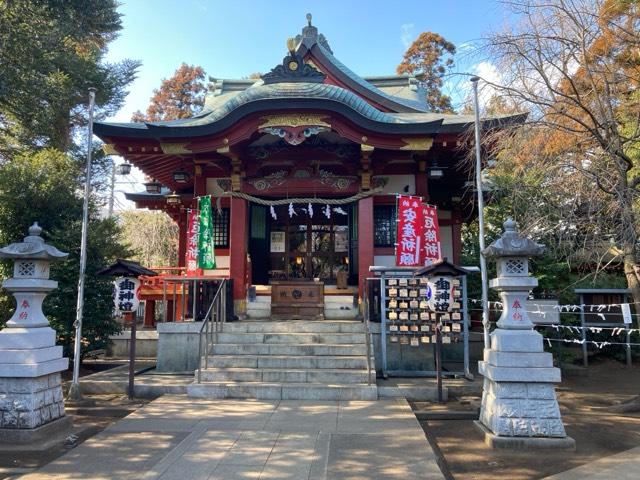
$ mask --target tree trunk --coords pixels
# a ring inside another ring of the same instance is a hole
[[[634,311],[640,313],[640,282],[637,274],[638,262],[636,256],[636,244],[637,236],[632,196],[627,181],[627,174],[626,169],[621,177],[619,189],[621,218],[622,247],[624,272],[634,305]],[[613,407],[612,411],[620,413],[640,412],[640,394],[629,401]],[[640,329],[640,316],[636,315],[636,320]]]

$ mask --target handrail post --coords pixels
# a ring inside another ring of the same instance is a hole
[[[199,335],[198,356],[198,366],[197,383],[200,384],[201,382],[202,357],[202,333],[201,331]]]
[[[205,320],[205,351],[204,355],[205,359],[205,369],[209,368],[208,367],[208,355],[209,347],[208,343],[209,329],[209,324],[208,317],[205,317],[204,322]]]
[[[363,291],[363,318],[365,329],[365,335],[367,355],[367,363],[368,381],[368,385],[372,385],[372,375],[371,362],[372,356],[371,339],[369,311],[368,289],[366,279],[365,279]]]
[[[224,321],[226,313],[226,292],[227,282],[224,278],[221,283],[217,285],[217,288],[213,299],[203,319],[203,324],[200,328],[199,334],[198,355],[199,362],[197,373],[197,382],[201,383],[201,374],[203,359],[204,356],[204,368],[208,369],[208,359],[212,345],[218,342],[218,333],[222,331],[222,324]],[[203,335],[205,342],[205,353],[202,352],[202,343]]]
[[[228,283],[226,279],[224,279],[223,282],[222,300],[223,310],[223,321],[226,322],[227,318],[227,310],[226,306],[227,298],[227,293]]]

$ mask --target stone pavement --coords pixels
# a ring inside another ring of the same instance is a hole
[[[416,479],[443,479],[436,458],[406,400],[398,399],[372,401],[224,400],[194,399],[179,395],[165,395],[133,413],[40,470],[20,478],[24,480],[72,479],[203,479],[212,480],[259,479],[331,480]]]
[[[602,458],[596,461],[581,466],[546,478],[546,480],[635,480],[640,478],[640,446],[621,453]]]

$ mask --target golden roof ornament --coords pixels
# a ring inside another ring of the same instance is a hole
[[[293,55],[295,53],[296,49],[296,39],[292,37],[289,37],[286,42],[287,48],[291,55],[292,54]]]

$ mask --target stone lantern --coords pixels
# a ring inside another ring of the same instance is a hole
[[[484,350],[484,360],[479,362],[479,373],[485,377],[484,382],[480,419],[477,424],[485,434],[485,440],[491,446],[499,448],[575,448],[575,441],[566,435],[555,392],[554,383],[560,383],[560,369],[553,367],[552,354],[544,352],[542,335],[534,330],[525,307],[529,291],[538,284],[537,279],[529,276],[529,258],[543,254],[544,246],[520,235],[517,231],[515,221],[510,219],[505,222],[503,235],[483,251],[484,256],[497,258],[497,278],[490,280],[490,287],[498,291],[502,299],[503,311],[496,328],[491,335],[491,348]]]
[[[68,255],[45,243],[40,236],[42,230],[36,222],[29,229],[29,235],[20,243],[15,243],[0,249],[0,258],[14,259],[13,277],[3,281],[3,287],[14,295],[16,302],[16,310],[11,318],[0,332],[0,441],[16,443],[30,442],[37,437],[45,437],[53,431],[69,425],[70,421],[65,415],[61,384],[61,371],[68,369],[68,359],[62,357],[62,347],[55,345],[56,333],[50,326],[42,311],[42,304],[47,294],[57,287],[57,282],[49,279],[50,262],[66,259]]]

